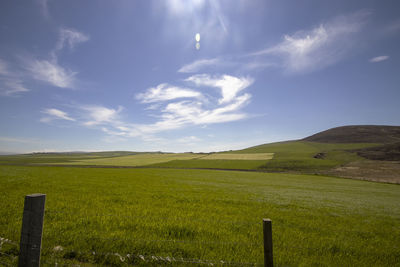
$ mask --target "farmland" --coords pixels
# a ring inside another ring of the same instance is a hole
[[[45,266],[55,262],[66,264],[121,266],[134,262],[140,265],[150,265],[137,258],[127,258],[126,254],[147,256],[154,255],[209,260],[217,263],[221,260],[238,263],[263,263],[261,218],[271,218],[273,222],[274,259],[277,266],[399,266],[398,259],[400,255],[400,207],[398,203],[400,196],[398,185],[383,184],[322,176],[279,173],[265,173],[207,170],[82,168],[38,166],[0,166],[0,187],[3,193],[0,197],[0,236],[18,241],[21,222],[24,195],[36,192],[47,193],[42,259]],[[7,254],[17,254],[15,247],[3,245],[2,251]],[[2,262],[12,260],[8,257],[1,257]],[[61,246],[62,250],[55,248]]]
[[[24,195],[38,192],[47,194],[43,239],[42,266],[52,266],[56,264],[78,264],[82,266],[124,266],[128,265],[151,266],[167,265],[172,266],[200,265],[204,264],[244,266],[263,265],[262,218],[270,218],[273,223],[274,257],[275,266],[400,266],[400,192],[399,181],[398,145],[391,142],[393,135],[383,139],[367,138],[364,127],[356,137],[334,137],[344,143],[332,143],[330,131],[310,137],[326,142],[320,143],[306,139],[260,145],[241,150],[206,153],[127,152],[122,151],[87,153],[40,153],[20,155],[0,156],[0,237],[14,240],[15,244],[0,243],[0,263],[15,264],[18,253]],[[343,179],[335,176],[350,177],[361,180]],[[363,144],[357,140],[369,141]]]

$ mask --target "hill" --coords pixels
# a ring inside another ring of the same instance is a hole
[[[351,126],[346,126],[338,127],[330,129],[323,131],[302,139],[302,141],[316,142],[325,143],[381,143],[386,144],[391,143],[400,142],[400,126],[392,126],[370,125],[355,125]]]
[[[400,161],[400,142],[399,142],[391,144],[387,144],[380,146],[369,147],[356,150],[353,151],[358,153],[358,155],[367,159],[374,160],[395,161]]]

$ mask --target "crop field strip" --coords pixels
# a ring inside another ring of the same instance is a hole
[[[200,158],[198,159],[205,160],[210,160],[214,159],[221,160],[269,160],[273,158],[274,153],[243,153],[239,154],[235,153],[214,153]]]

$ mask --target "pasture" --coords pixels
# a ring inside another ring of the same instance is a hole
[[[212,153],[212,154],[201,157],[198,159],[207,160],[215,160],[213,159],[220,160],[269,160],[273,158],[274,153],[240,153],[242,154],[234,153]]]
[[[140,154],[124,156],[109,157],[105,157],[92,159],[82,159],[72,160],[65,162],[59,162],[53,164],[78,165],[87,165],[110,166],[142,166],[159,163],[166,162],[174,160],[188,160],[198,158],[202,155],[201,154],[185,153],[140,153]]]
[[[127,254],[148,257],[152,255],[208,260],[215,262],[252,263],[263,264],[261,218],[271,218],[273,223],[274,256],[275,266],[400,266],[400,191],[398,185],[384,184],[314,175],[204,170],[150,169],[127,169],[31,166],[0,166],[0,236],[19,242],[24,195],[39,192],[47,194],[42,257],[43,265],[66,264],[121,266],[134,263],[143,266],[165,264],[161,262],[150,263],[142,261],[139,256],[127,257]],[[3,244],[2,253],[13,256],[18,251],[11,245]],[[0,254],[0,261],[11,263],[13,258]],[[164,263],[168,265],[180,265],[176,263]]]

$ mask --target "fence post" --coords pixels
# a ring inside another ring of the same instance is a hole
[[[42,236],[44,214],[45,202],[46,194],[34,194],[30,195],[26,195],[25,198],[23,216],[21,235],[20,244],[20,251],[18,263],[18,267],[39,267],[40,265],[41,244]]]
[[[263,230],[264,250],[264,266],[267,267],[273,267],[273,252],[272,247],[273,249],[272,242],[272,223],[270,219],[263,219]]]

